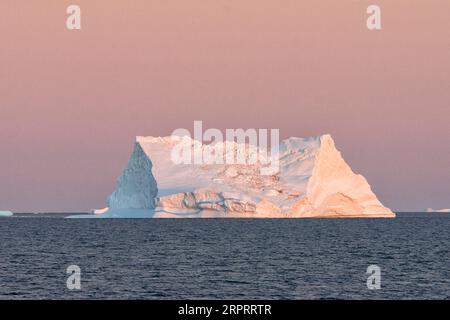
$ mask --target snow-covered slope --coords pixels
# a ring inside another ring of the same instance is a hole
[[[199,146],[203,151],[207,151],[217,145],[201,145],[198,141],[185,137],[137,137],[137,142],[134,152],[124,173],[118,181],[118,188],[109,199],[109,206],[114,209],[150,209],[154,207],[153,199],[156,195],[156,184],[153,179],[152,172],[158,184],[158,195],[154,217],[202,217],[206,216],[245,217],[395,217],[394,213],[380,203],[363,176],[355,174],[345,162],[335,147],[334,142],[329,134],[317,137],[307,138],[292,138],[282,141],[279,151],[280,167],[279,173],[272,175],[261,175],[261,164],[248,165],[244,164],[175,164],[171,159],[171,153],[175,145]],[[247,145],[247,155],[258,150]],[[240,146],[233,142],[235,148]]]

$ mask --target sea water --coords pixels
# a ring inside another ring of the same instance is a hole
[[[44,298],[187,299],[191,298],[234,299],[423,299],[450,298],[450,214],[400,214],[394,219],[81,219],[63,219],[62,215],[51,218],[32,215],[0,219],[0,298]],[[372,265],[379,266],[380,290],[369,290],[367,268]],[[67,273],[69,266],[79,266],[80,289],[70,290],[66,282],[71,275]]]

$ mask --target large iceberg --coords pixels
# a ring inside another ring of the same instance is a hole
[[[372,191],[366,179],[361,175],[355,174],[343,159],[330,134],[316,137],[306,138],[291,138],[281,141],[279,149],[279,172],[271,175],[262,175],[260,164],[178,164],[172,161],[171,154],[175,146],[183,144],[209,151],[215,144],[204,144],[188,137],[169,136],[165,137],[137,137],[135,148],[127,167],[119,179],[117,188],[108,200],[110,209],[99,216],[110,216],[117,210],[143,210],[155,208],[152,217],[261,217],[284,218],[319,217],[396,217],[391,210],[383,206]],[[244,150],[251,152],[253,146],[245,145]],[[237,143],[232,142],[236,148],[241,146]]]

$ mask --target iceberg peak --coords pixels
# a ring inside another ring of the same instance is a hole
[[[135,143],[133,152],[128,162],[127,166],[120,177],[118,178],[116,190],[108,197],[108,207],[112,209],[153,209],[155,206],[155,199],[158,193],[157,184],[152,172],[152,163],[150,159],[143,150],[140,143]]]

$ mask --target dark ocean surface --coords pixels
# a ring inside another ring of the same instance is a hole
[[[0,299],[77,299],[81,298],[136,299],[409,299],[450,299],[450,214],[437,213],[409,214],[404,213],[393,219],[145,219],[63,219],[63,215],[20,215],[10,218],[0,218]],[[69,290],[65,284],[69,276],[65,271],[72,264],[81,268],[81,290]],[[368,265],[377,265],[381,270],[381,289],[369,290],[366,283],[368,277],[366,273]]]

